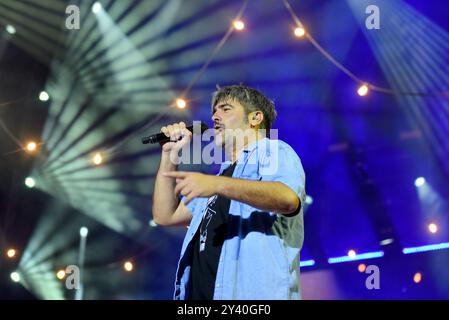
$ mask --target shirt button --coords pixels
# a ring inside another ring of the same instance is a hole
[[[219,288],[220,286],[220,284],[216,284],[216,286],[214,287]]]

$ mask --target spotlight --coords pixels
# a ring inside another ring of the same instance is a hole
[[[184,109],[186,106],[186,101],[183,99],[180,98],[176,100],[176,106],[180,109]]]
[[[81,227],[80,230],[80,236],[83,237],[87,237],[88,233],[88,228],[86,227]]]
[[[98,14],[102,9],[102,4],[99,2],[95,2],[92,7],[92,11],[94,14]]]
[[[10,248],[7,252],[7,257],[11,259],[15,257],[16,255],[16,250],[11,248],[11,250]]]
[[[415,181],[415,185],[416,187],[420,187],[424,185],[426,182],[425,178],[423,177],[418,177]]]
[[[244,29],[245,27],[245,25],[243,21],[239,20],[235,20],[234,22],[233,20],[233,26],[236,30],[240,31]]]
[[[385,239],[381,241],[380,240],[380,245],[384,246],[387,245],[388,245],[394,242],[394,239],[390,238],[386,238],[388,239]]]
[[[7,25],[6,27],[6,31],[10,34],[15,34],[16,32],[16,31],[15,27],[11,25]]]
[[[438,226],[434,223],[430,223],[428,226],[428,230],[433,234],[437,233],[438,229]]]
[[[60,270],[56,273],[56,277],[60,280],[64,279],[64,278],[66,275],[65,270],[62,269]]]
[[[294,29],[294,35],[299,38],[302,38],[305,34],[306,32],[304,28],[302,27],[298,27]]]
[[[12,281],[17,282],[21,281],[20,280],[20,274],[17,272],[12,272],[10,275],[10,276],[12,280]]]
[[[96,165],[100,165],[102,163],[103,159],[101,154],[100,153],[96,153],[92,159],[92,162]]]
[[[356,257],[356,253],[355,250],[349,250],[348,252],[348,256],[352,259],[354,259]]]
[[[39,100],[44,102],[49,100],[49,95],[46,91],[42,91],[39,96]]]
[[[37,144],[36,143],[32,141],[33,142],[29,142],[26,147],[26,150],[31,153],[35,151],[37,147]]]
[[[416,272],[418,273],[415,273],[413,279],[414,283],[418,284],[419,283],[422,281],[422,274],[420,272]]]
[[[359,264],[358,267],[358,271],[362,273],[364,273],[366,269],[366,265],[364,264]]]
[[[126,261],[123,266],[125,270],[125,271],[130,272],[133,270],[133,263],[129,261]]]
[[[365,96],[367,95],[369,90],[368,86],[364,84],[365,85],[360,86],[357,91],[358,95],[361,96]]]
[[[307,195],[306,196],[305,203],[309,205],[311,205],[313,202],[313,198],[311,196]]]
[[[27,177],[25,180],[25,185],[29,188],[33,188],[35,185],[36,184],[34,179],[31,177]]]

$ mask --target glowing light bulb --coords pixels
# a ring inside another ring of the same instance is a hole
[[[364,264],[359,264],[358,267],[358,271],[362,273],[365,272],[366,268],[366,265]]]
[[[39,99],[44,102],[49,100],[49,94],[47,92],[43,91],[42,91],[39,96]]]
[[[132,271],[134,267],[132,262],[128,261],[126,261],[123,266],[125,270],[125,271],[130,272]]]
[[[64,279],[64,278],[66,275],[65,271],[61,269],[62,270],[60,270],[56,273],[56,277],[60,280]]]
[[[93,158],[92,160],[95,165],[100,165],[102,163],[103,159],[101,154],[100,153],[96,153]]]
[[[352,259],[356,257],[356,253],[355,250],[349,250],[348,252],[348,256]]]
[[[413,279],[414,283],[420,283],[422,280],[422,274],[420,272],[416,272],[418,273],[415,273]]]
[[[437,233],[438,229],[438,226],[434,223],[430,223],[428,226],[428,230],[433,234]]]
[[[367,85],[363,85],[358,88],[357,92],[359,96],[366,96],[368,94],[369,90],[368,86]]]
[[[187,105],[185,100],[180,98],[176,100],[176,106],[180,109],[184,109],[186,106]]]
[[[16,250],[14,249],[9,249],[7,252],[7,257],[12,259],[13,258],[16,256]]]
[[[298,27],[294,29],[294,35],[299,38],[302,38],[305,34],[306,32],[304,28],[302,27]]]
[[[235,20],[234,22],[233,20],[233,25],[236,30],[240,31],[244,29],[245,27],[245,25],[243,21],[239,20]]]

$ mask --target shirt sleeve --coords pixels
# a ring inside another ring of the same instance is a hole
[[[292,148],[287,144],[278,140],[271,140],[267,148],[263,154],[259,159],[259,172],[262,177],[262,181],[275,181],[282,182],[293,190],[298,196],[301,202],[301,206],[303,206],[305,202],[305,173],[300,158]]]

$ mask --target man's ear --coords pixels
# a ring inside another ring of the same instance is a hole
[[[252,112],[248,115],[249,119],[250,126],[252,127],[256,127],[260,128],[262,123],[263,123],[264,117],[263,113],[260,111],[255,111],[253,112]]]

